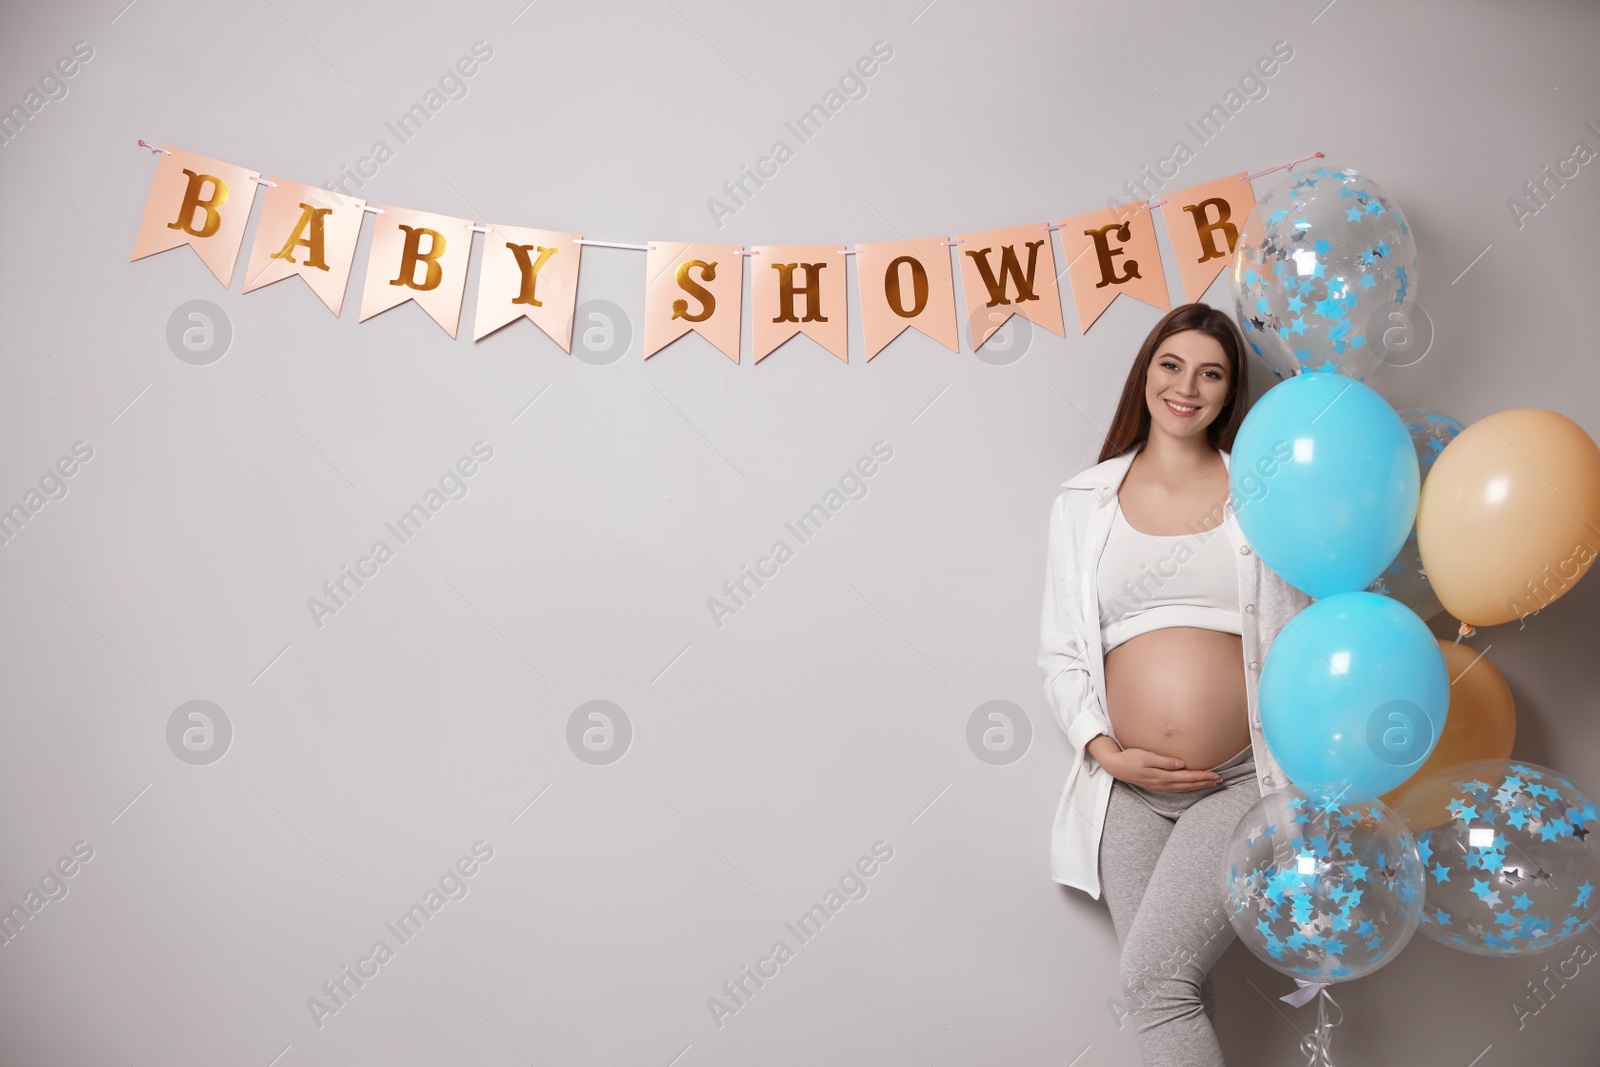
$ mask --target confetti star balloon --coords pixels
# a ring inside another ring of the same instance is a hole
[[[1417,928],[1423,900],[1423,869],[1411,833],[1379,800],[1290,789],[1263,795],[1241,819],[1223,856],[1225,906],[1240,941],[1271,967],[1305,981],[1329,984],[1357,978],[1377,970],[1400,952]]]
[[[1232,286],[1238,322],[1252,350],[1280,380],[1311,370],[1337,371],[1359,381],[1384,360],[1384,334],[1392,321],[1402,321],[1415,302],[1417,256],[1411,232],[1400,210],[1370,178],[1350,168],[1336,169],[1315,160],[1290,171],[1286,185],[1262,194],[1238,237],[1232,267]]]
[[[1532,764],[1494,760],[1460,764],[1418,781],[1403,791],[1396,812],[1410,825],[1418,827],[1416,846],[1427,872],[1422,931],[1434,940],[1471,953],[1488,956],[1519,956],[1546,951],[1578,938],[1600,914],[1600,812],[1594,802],[1560,773]],[[1438,826],[1421,828],[1436,820],[1441,800],[1449,819]]]
[[[1409,607],[1423,620],[1431,619],[1443,609],[1428,580],[1421,561],[1416,526],[1413,522],[1408,538],[1396,557],[1369,587],[1368,591],[1392,597]],[[1424,482],[1434,461],[1450,441],[1464,429],[1463,424],[1449,415],[1423,408],[1413,408],[1398,412],[1415,448],[1421,476]]]

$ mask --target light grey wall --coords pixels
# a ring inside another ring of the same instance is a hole
[[[756,6],[711,0],[353,5],[114,0],[6,6],[0,40],[0,105],[11,106],[79,39],[94,55],[0,154],[0,503],[10,507],[80,440],[94,455],[0,553],[0,902],[18,900],[79,840],[94,854],[0,954],[0,1061],[32,1065],[654,1064],[1136,1064],[1133,1030],[1117,1027],[1114,937],[1103,906],[1048,879],[1048,833],[1069,756],[1034,667],[1048,506],[1060,482],[1092,460],[1132,352],[1158,312],[1120,300],[1088,336],[1034,334],[1022,358],[996,365],[910,336],[870,363],[845,365],[804,340],[737,367],[696,337],[640,361],[641,254],[587,249],[580,298],[614,301],[635,325],[626,357],[599,365],[565,355],[524,322],[477,344],[450,340],[412,304],[356,324],[362,257],[339,320],[293,279],[247,295],[220,286],[189,250],[127,262],[155,163],[141,136],[303,181],[337,177],[480,38],[494,56],[363,189],[370,200],[620,240],[863,241],[1014,225],[1094,208],[1185,137],[1197,151],[1173,186],[1321,151],[1380,180],[1415,225],[1435,343],[1423,362],[1369,379],[1397,406],[1429,405],[1470,421],[1498,408],[1548,406],[1600,430],[1592,308],[1600,163],[1590,163],[1519,228],[1506,201],[1581,140],[1600,149],[1593,3],[973,3],[963,0]],[[1510,1003],[1548,960],[1482,961],[1418,939],[1385,971],[1342,990],[1341,1063],[1593,1065],[1600,1039],[1600,973],[1588,967],[1519,1031]],[[1481,634],[1519,701],[1518,753],[1600,790],[1596,588],[1587,584],[1534,619]],[[1221,1030],[1232,1064],[1289,1064],[1310,1015],[1269,1002],[1290,983],[1235,946],[1220,969]],[[494,457],[336,616],[314,626],[305,603],[481,439]],[[894,58],[720,229],[705,203],[881,39]],[[494,856],[319,1030],[306,1003],[371,945],[479,840]],[[168,317],[194,298],[215,302],[232,327],[230,350],[206,367],[179,361],[167,344]],[[224,758],[203,767],[179,760],[166,733],[175,708],[198,698],[223,708],[234,733]],[[1034,731],[1023,759],[992,767],[968,749],[968,718],[990,699],[1017,703]],[[622,707],[633,733],[624,759],[592,767],[568,747],[569,716],[596,698]],[[1295,55],[1208,145],[1184,129],[1281,39]],[[882,441],[893,453],[812,542],[798,546],[785,528]],[[784,929],[881,840],[894,852],[812,942]],[[796,954],[720,1029],[705,1002],[782,937]],[[719,629],[705,602],[782,537],[796,554]]]

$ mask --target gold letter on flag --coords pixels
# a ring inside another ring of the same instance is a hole
[[[698,332],[733,362],[740,362],[741,305],[743,284],[743,261],[740,246],[647,241],[645,313],[643,354],[645,359],[690,331]]]
[[[472,336],[475,342],[524,315],[570,354],[581,250],[577,234],[493,224],[487,224]]]
[[[976,351],[1015,313],[1048,330],[1065,336],[1051,240],[1048,229],[1043,224],[1032,224],[958,236],[958,247],[972,348]]]
[[[383,205],[370,245],[359,322],[412,299],[454,339],[457,332],[473,232],[470,220]]]
[[[263,205],[242,291],[246,293],[297,274],[337,317],[341,312],[364,214],[363,200],[281,178],[273,178],[274,185],[265,187]]]
[[[171,147],[160,158],[130,260],[135,260],[185,244],[190,245],[225,287],[229,285],[257,187],[254,171]]]
[[[1244,172],[1169,194],[1161,208],[1177,263],[1187,302],[1197,302],[1219,273],[1230,263],[1239,232],[1255,203],[1252,188]]]
[[[1072,288],[1080,320],[1080,330],[1085,332],[1119,295],[1124,293],[1163,310],[1171,310],[1153,224],[1144,202],[1090,212],[1061,220],[1059,230],[1068,262]]]
[[[909,327],[914,327],[932,339],[958,353],[960,348],[950,256],[943,237],[912,241],[894,241],[857,245],[855,258],[866,356],[868,361]]]
[[[845,258],[837,245],[767,246],[752,247],[751,279],[754,361],[759,361],[797,333],[802,333],[844,361],[848,363],[848,339],[846,325],[847,295]]]

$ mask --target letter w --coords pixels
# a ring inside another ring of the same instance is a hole
[[[978,251],[968,250],[965,254],[973,258],[981,275],[983,283],[989,295],[988,307],[1012,303],[1005,295],[1008,281],[1016,288],[1016,303],[1040,299],[1034,291],[1034,278],[1038,249],[1045,243],[1041,240],[1027,242],[1028,259],[1025,277],[1021,268],[1013,245],[1003,245],[998,279],[987,256],[992,249],[988,248]]]

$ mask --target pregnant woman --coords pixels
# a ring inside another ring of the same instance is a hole
[[[1209,970],[1234,936],[1222,905],[1221,854],[1241,816],[1261,794],[1288,784],[1263,741],[1257,703],[1257,682],[1266,651],[1283,624],[1311,601],[1261,563],[1243,537],[1228,494],[1229,450],[1248,403],[1242,340],[1228,316],[1203,304],[1188,304],[1165,315],[1136,354],[1098,463],[1066,482],[1051,511],[1039,658],[1049,702],[1075,753],[1055,822],[1052,843],[1052,878],[1098,898],[1102,887],[1121,947],[1121,987],[1147,1066],[1213,1067],[1224,1063],[1215,1035]]]

